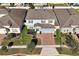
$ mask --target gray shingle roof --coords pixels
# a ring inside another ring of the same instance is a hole
[[[55,12],[56,14],[61,27],[65,26],[69,26],[70,25],[67,25],[71,23],[72,25],[77,24],[79,24],[79,23],[77,23],[79,20],[79,13],[78,13],[73,9],[55,9]],[[71,20],[71,18],[73,20],[73,24]]]
[[[61,27],[68,26],[69,28],[70,24],[73,25],[79,25],[79,13],[77,12],[75,11],[77,10],[75,10],[71,8],[72,9],[54,9],[54,12],[53,9],[32,9],[28,10],[28,12],[26,18],[26,19],[30,20],[28,19],[33,20],[37,20],[38,19],[42,20],[43,19],[44,20],[49,19],[47,20],[51,19],[55,19],[56,23],[55,21],[55,25],[60,25],[58,24],[59,22]],[[56,18],[56,16],[57,16],[57,17]],[[57,19],[58,19],[58,20],[57,21]]]
[[[31,19],[29,20],[33,19],[35,20],[38,19],[45,19],[43,20],[50,19],[55,19],[56,18],[54,13],[52,9],[29,9],[27,13],[26,19]]]
[[[2,24],[2,26],[7,26],[7,25],[10,25],[10,23],[12,23],[12,26],[11,27],[21,27],[23,23],[24,20],[25,14],[26,13],[26,10],[25,9],[10,9],[10,11],[9,12],[8,11],[4,9],[2,10],[0,9],[0,14],[6,14],[6,15],[0,18],[0,24]],[[6,12],[5,11],[6,11]],[[6,14],[7,13],[7,14]]]

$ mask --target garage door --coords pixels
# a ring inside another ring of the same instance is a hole
[[[41,29],[39,30],[43,33],[54,33],[54,29],[47,28],[49,29]]]
[[[79,28],[76,28],[75,31],[78,35],[79,33]]]

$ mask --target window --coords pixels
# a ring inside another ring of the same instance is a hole
[[[33,27],[30,27],[30,29],[33,29]]]
[[[33,23],[33,20],[29,20],[28,23]]]
[[[52,23],[52,20],[49,20],[48,23]]]
[[[68,28],[67,31],[68,33]]]
[[[45,23],[45,20],[42,20],[41,23]]]
[[[39,29],[36,29],[36,31],[39,31]]]
[[[65,33],[65,30],[64,31]]]

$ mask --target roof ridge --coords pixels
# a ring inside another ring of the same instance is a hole
[[[7,15],[10,17],[11,21],[17,25],[18,25],[14,20],[13,22],[13,17],[10,16],[10,14]]]
[[[63,25],[64,26],[70,21],[73,16],[72,14],[68,19]]]

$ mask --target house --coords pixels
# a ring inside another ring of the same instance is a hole
[[[36,7],[43,7],[49,5],[46,3],[34,3],[33,5]]]
[[[29,9],[27,13],[26,17],[25,21],[26,19],[25,26],[26,24],[28,29],[33,29],[38,30],[39,33],[40,31],[44,33],[55,33],[56,29],[59,28],[61,29],[61,32],[66,33],[71,32],[72,33],[77,32],[75,33],[79,33],[79,13],[75,11],[75,10],[71,8],[72,9]]]
[[[52,9],[29,9],[27,13],[26,17],[25,21],[26,19],[25,25],[26,25],[28,29],[35,29],[37,32],[37,29],[39,33],[40,31],[44,33],[54,33],[54,25],[56,17]]]
[[[55,9],[55,12],[58,20],[59,26],[61,30],[61,32],[66,33],[71,32],[72,33],[77,32],[75,33],[79,33],[79,13],[77,12],[75,11],[77,10],[71,9]]]
[[[7,32],[10,33],[17,33],[17,34],[21,32],[22,26],[23,26],[25,17],[26,11],[25,9],[0,9],[0,34],[6,34]]]
[[[79,3],[68,3],[69,6],[79,6]]]

